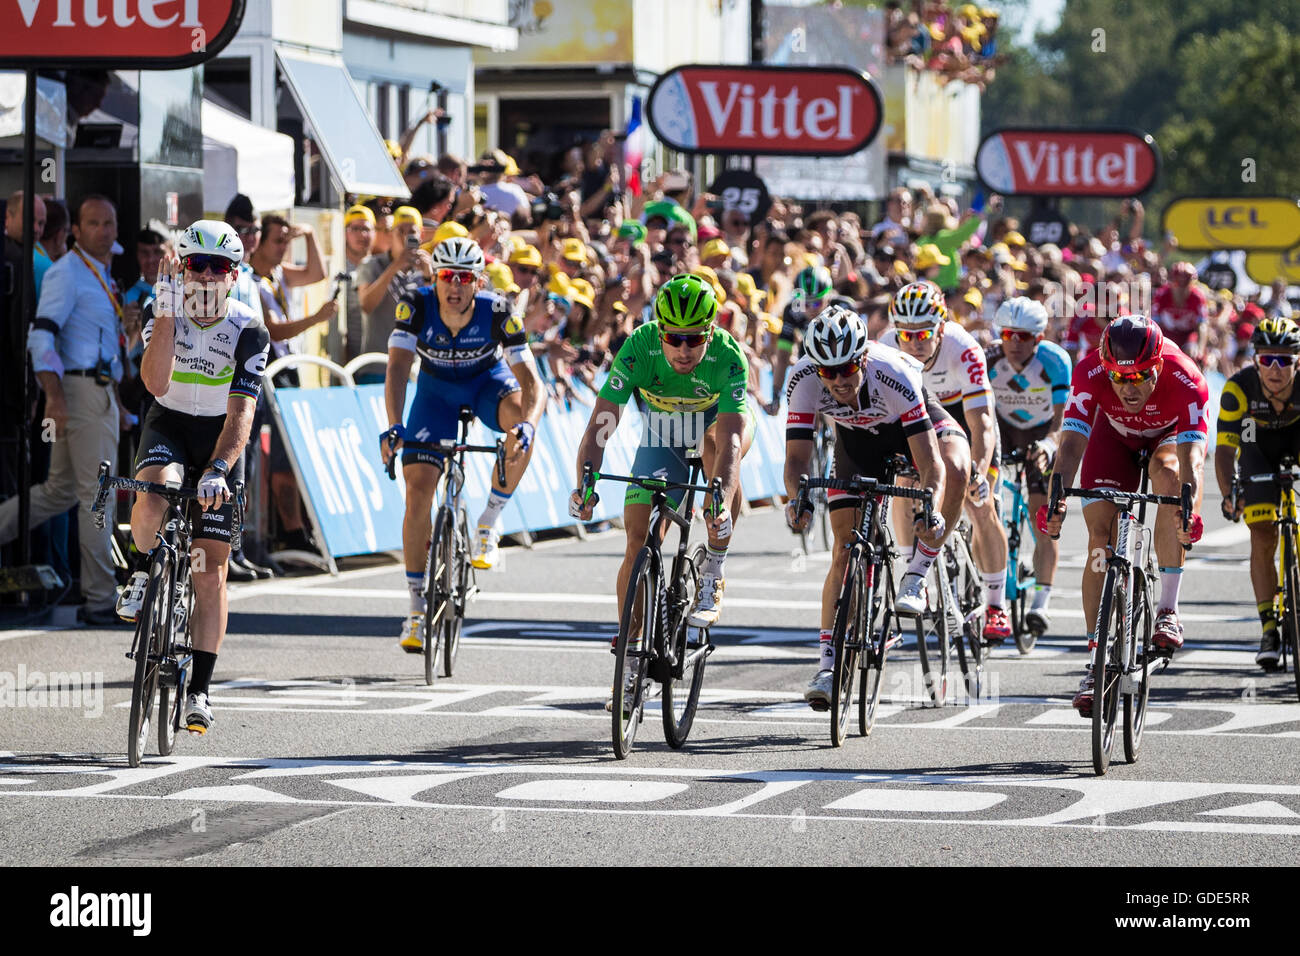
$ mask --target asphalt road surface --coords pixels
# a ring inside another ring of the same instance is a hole
[[[1092,774],[1089,726],[1069,706],[1086,658],[1079,590],[1083,530],[1075,510],[1066,528],[1049,633],[1026,658],[1011,647],[993,653],[988,699],[926,707],[915,648],[906,644],[891,656],[882,713],[873,735],[830,747],[828,717],[802,702],[802,688],[816,669],[816,614],[828,554],[801,555],[776,510],[760,510],[740,520],[699,718],[683,751],[664,744],[654,699],[630,759],[614,760],[605,703],[612,680],[613,580],[624,542],[620,531],[506,550],[502,568],[482,574],[454,677],[425,686],[420,658],[400,652],[395,638],[407,603],[402,570],[387,557],[348,561],[343,572],[232,587],[230,631],[212,689],[215,728],[203,739],[181,734],[173,756],[128,769],[125,755],[131,672],[127,630],[0,632],[0,672],[12,695],[0,715],[0,864],[108,865],[195,862],[207,864],[631,864],[664,862],[715,864],[1292,865],[1300,855],[1300,712],[1292,674],[1264,675],[1253,662],[1259,628],[1250,592],[1245,526],[1227,526],[1206,499],[1207,536],[1190,555],[1180,603],[1188,645],[1152,684],[1149,729],[1136,765],[1117,760],[1103,779]],[[54,673],[84,672],[85,697],[52,706],[34,691]]]

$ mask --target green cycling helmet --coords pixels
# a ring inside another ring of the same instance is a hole
[[[679,227],[687,229],[693,243],[697,239],[697,231],[695,219],[689,212],[677,203],[667,200],[661,200],[647,203],[643,211],[642,222],[646,223],[655,218],[661,218],[665,219],[670,230]]]
[[[801,294],[805,301],[822,300],[833,292],[833,279],[829,270],[825,267],[807,266],[799,272],[795,280],[794,289],[796,294]]]
[[[693,274],[683,274],[672,277],[659,291],[654,299],[654,314],[662,329],[670,331],[702,330],[712,325],[717,315],[718,303],[712,287],[702,278]]]

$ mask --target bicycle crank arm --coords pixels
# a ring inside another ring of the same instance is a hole
[[[689,667],[702,659],[706,659],[716,650],[716,646],[710,643],[698,648],[689,655],[683,663],[683,668]]]

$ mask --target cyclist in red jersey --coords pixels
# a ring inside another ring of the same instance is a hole
[[[1193,284],[1196,277],[1195,268],[1188,262],[1177,262],[1170,268],[1169,283],[1154,292],[1152,303],[1153,315],[1166,337],[1191,357],[1199,361],[1203,357],[1207,335],[1207,302],[1203,292]]]
[[[1183,482],[1191,483],[1194,513],[1189,530],[1182,530],[1177,507],[1161,505],[1157,511],[1154,542],[1162,582],[1153,640],[1156,650],[1170,655],[1184,643],[1176,608],[1184,558],[1182,546],[1199,540],[1203,527],[1200,513],[1207,432],[1208,385],[1196,366],[1177,346],[1165,339],[1158,325],[1142,314],[1118,318],[1106,327],[1101,346],[1075,366],[1055,469],[1069,487],[1082,463],[1079,487],[1136,491],[1140,478],[1136,454],[1145,448],[1150,454],[1148,472],[1153,493],[1176,496]],[[1104,554],[1114,535],[1117,507],[1109,501],[1093,500],[1084,505],[1090,555]],[[1106,569],[1091,559],[1084,564],[1082,588],[1090,656],[1096,651],[1096,613]],[[1091,666],[1072,702],[1081,715],[1090,718],[1093,698]],[[1067,507],[1063,500],[1048,521],[1047,505],[1039,509],[1039,530],[1058,535]]]
[[[1095,305],[1088,303],[1079,306],[1060,344],[1068,352],[1072,362],[1077,362],[1100,346],[1101,336],[1110,319],[1108,315],[1099,317]]]

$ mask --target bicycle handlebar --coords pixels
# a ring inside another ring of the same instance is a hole
[[[426,445],[415,443],[403,442],[418,447],[432,447],[452,455],[463,452],[490,453],[496,455],[496,474],[499,482],[503,487],[506,483],[505,458],[505,443],[503,438],[498,438],[493,446],[486,446],[463,444],[454,439],[446,439]],[[395,480],[396,450],[397,436],[390,433],[387,440],[391,454],[386,465],[386,472],[390,480]]]
[[[599,497],[594,490],[596,483],[602,480],[608,480],[632,484],[652,492],[665,492],[669,490],[693,491],[711,496],[714,515],[723,508],[720,478],[714,477],[707,486],[676,482],[666,479],[611,475],[594,470],[589,462],[584,462],[582,484],[580,490],[584,504],[593,497],[598,501]],[[689,522],[674,510],[668,510],[662,514],[684,529],[689,529]]]
[[[807,475],[801,475],[796,500],[798,514],[812,511],[807,492],[819,488],[837,490],[856,495],[881,495],[922,501],[925,524],[931,526],[933,519],[933,494],[931,489],[900,486],[856,474],[852,479],[811,478]]]
[[[198,489],[169,483],[160,483],[110,475],[111,466],[108,461],[101,461],[98,472],[98,487],[91,508],[95,525],[100,531],[107,527],[107,515],[105,510],[108,496],[115,489],[123,489],[138,493],[155,494],[177,505],[199,498]],[[242,543],[242,531],[245,485],[241,480],[231,484],[231,501],[234,507],[232,520],[231,551],[238,552]]]
[[[1177,496],[1099,489],[1064,488],[1061,474],[1053,473],[1051,483],[1048,510],[1049,517],[1056,514],[1059,505],[1064,498],[1073,497],[1087,499],[1106,500],[1119,504],[1127,510],[1135,503],[1142,502],[1160,505],[1179,506],[1182,531],[1188,531],[1193,510],[1191,483],[1183,483]],[[1191,544],[1183,546],[1184,550],[1191,551]],[[1059,533],[1051,536],[1054,540],[1059,538]]]

